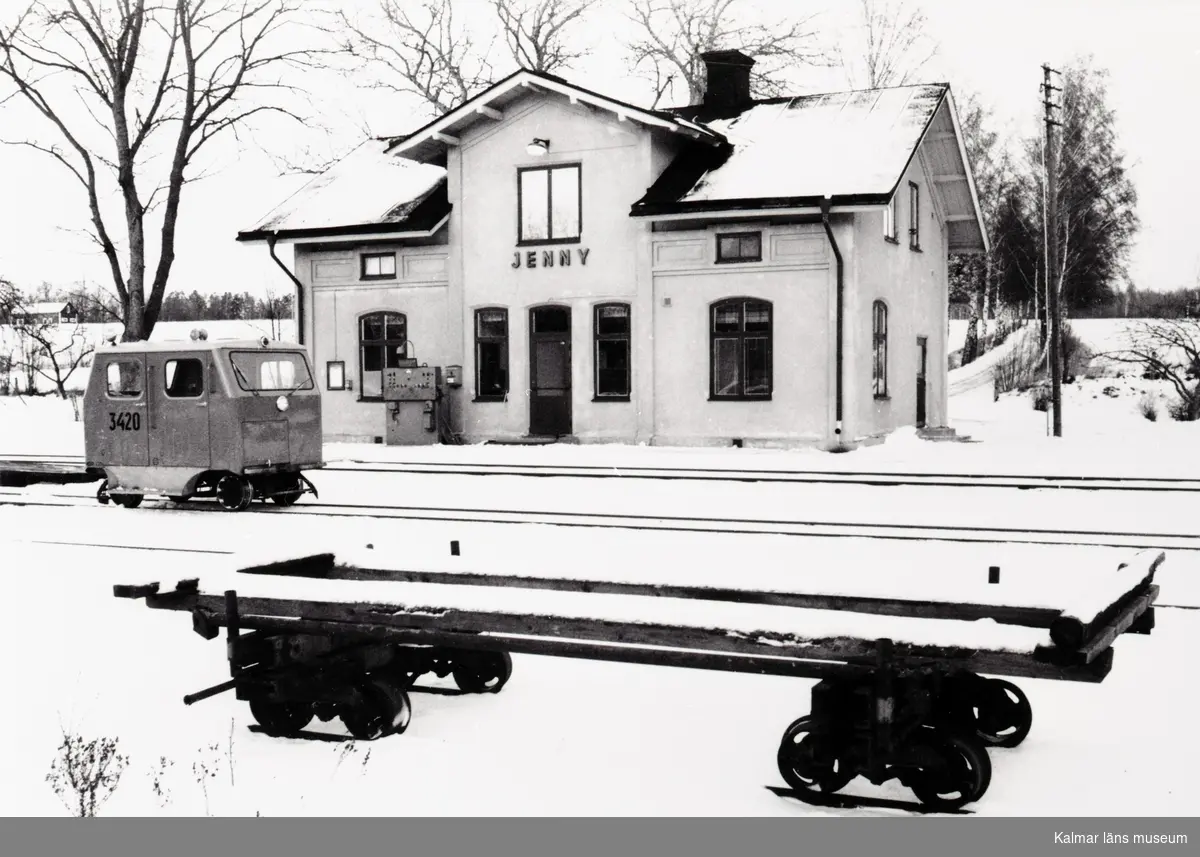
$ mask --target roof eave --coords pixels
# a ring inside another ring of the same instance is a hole
[[[990,253],[990,245],[979,201],[971,163],[966,148],[954,100],[949,85],[943,102],[948,105],[950,118],[953,125],[961,159],[963,163],[970,193],[975,221],[980,235],[983,253]]]
[[[572,84],[522,68],[427,125],[388,146],[385,152],[390,155],[400,155],[430,144],[439,153],[457,142],[447,132],[459,122],[490,109],[493,101],[519,87],[556,93],[567,97],[573,102],[579,101],[615,114],[623,121],[630,120],[650,127],[654,127],[714,145],[725,142],[724,136],[695,122],[683,122],[673,117],[613,99]]]
[[[744,215],[759,212],[778,213],[785,210],[789,213],[819,212],[825,197],[815,195],[800,197],[754,198],[710,200],[686,202],[635,204],[631,207],[630,216],[647,218],[664,217],[700,217],[712,214]],[[829,197],[831,210],[842,212],[885,207],[890,199],[890,194],[835,194]]]
[[[236,239],[240,244],[267,243],[273,240],[277,243],[301,243],[314,240],[366,240],[376,237],[389,240],[432,237],[445,226],[449,219],[451,213],[447,211],[445,215],[429,229],[419,230],[410,229],[406,223],[370,223],[331,227],[319,227],[307,229],[275,230],[253,230],[238,233]]]

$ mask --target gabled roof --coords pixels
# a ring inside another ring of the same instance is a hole
[[[934,182],[952,226],[952,251],[968,251],[986,246],[978,204],[947,84],[931,84],[756,101],[737,111],[708,115],[702,105],[673,111],[720,133],[728,142],[719,148],[686,146],[631,210],[633,216],[683,215],[752,209],[816,209],[827,196],[833,207],[886,206],[922,143],[930,140]]]
[[[433,234],[449,216],[445,168],[387,155],[387,141],[371,140],[361,145],[327,171],[311,180],[249,229],[238,233],[238,241],[260,241],[272,238],[283,241],[332,235],[388,234],[394,237]]]
[[[68,301],[53,301],[51,302],[40,302],[24,305],[19,305],[13,308],[10,315],[39,315],[50,314],[57,315],[69,308],[73,309]]]
[[[530,92],[553,93],[565,97],[573,103],[580,102],[612,113],[623,121],[632,121],[713,145],[721,144],[723,137],[712,129],[666,110],[649,110],[599,94],[552,75],[527,69],[520,69],[454,109],[409,135],[395,139],[387,152],[425,162],[441,157],[447,147],[457,145],[459,135],[477,123],[502,120],[504,109]]]

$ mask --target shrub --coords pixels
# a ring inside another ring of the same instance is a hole
[[[66,807],[80,817],[94,817],[100,807],[109,799],[116,788],[129,759],[117,752],[118,739],[101,738],[86,740],[80,735],[64,732],[62,743],[45,779]]]
[[[1040,384],[1031,391],[1034,410],[1041,412],[1047,412],[1050,407],[1052,397],[1052,393],[1049,385],[1044,384]]]
[[[1014,343],[1010,351],[997,360],[993,367],[993,377],[996,393],[1002,393],[1027,389],[1034,383],[1040,372],[1041,358],[1036,337],[1026,336]]]
[[[1144,393],[1138,403],[1138,409],[1145,419],[1153,422],[1157,420],[1158,414],[1157,405],[1153,396],[1148,393]]]
[[[1197,420],[1197,410],[1196,403],[1180,397],[1177,397],[1169,402],[1166,409],[1173,420],[1185,422]]]

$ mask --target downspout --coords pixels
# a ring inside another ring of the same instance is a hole
[[[836,260],[836,323],[835,344],[836,358],[835,381],[835,437],[839,448],[844,448],[842,441],[843,406],[843,323],[844,267],[843,258],[831,228],[829,217],[831,202],[831,197],[827,195],[821,200],[821,210],[822,222]]]
[[[275,252],[275,246],[277,238],[275,234],[271,234],[267,240],[270,256],[280,268],[296,286],[296,310],[295,314],[296,322],[297,342],[301,345],[305,345],[304,326],[304,288],[302,283],[294,274],[278,257]]]

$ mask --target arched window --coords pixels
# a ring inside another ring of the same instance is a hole
[[[736,298],[715,302],[710,309],[710,399],[769,399],[772,392],[772,305],[768,302],[751,298]]]
[[[887,360],[888,310],[886,304],[880,300],[876,300],[873,304],[873,370],[872,374],[874,398],[886,398],[888,394],[887,373]]]
[[[388,368],[399,368],[401,360],[407,358],[407,322],[405,314],[392,312],[375,312],[360,316],[359,323],[360,364],[360,393],[362,399],[382,399],[383,371]]]

